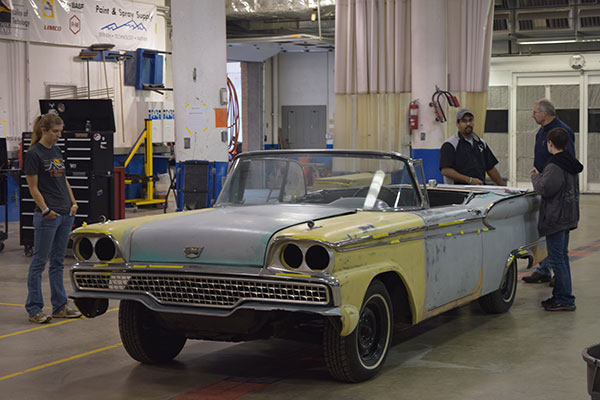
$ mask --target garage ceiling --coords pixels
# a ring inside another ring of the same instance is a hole
[[[333,50],[335,29],[335,0],[289,0],[285,1],[259,0],[248,1],[232,0],[227,7],[227,37],[231,53],[246,54],[237,58],[249,57],[253,54],[257,55],[255,60],[246,59],[246,61],[259,61],[267,58],[278,52],[309,52]],[[600,51],[600,0],[494,0],[494,30],[492,55],[497,56],[508,55]]]

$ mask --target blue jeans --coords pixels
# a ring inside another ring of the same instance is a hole
[[[68,243],[68,236],[71,231],[75,216],[61,215],[52,220],[43,218],[40,212],[34,212],[34,254],[29,268],[28,279],[28,294],[25,307],[29,315],[32,316],[41,311],[44,305],[42,293],[42,274],[49,259],[49,277],[51,294],[52,314],[56,313],[67,303],[67,299],[63,281],[64,258]]]
[[[535,269],[535,273],[540,273],[538,274],[550,276],[552,275],[552,267],[550,263],[548,262],[548,258],[544,258],[546,259],[541,260],[538,267]]]
[[[546,236],[548,255],[547,259],[554,272],[555,280],[555,284],[552,293],[557,303],[564,305],[575,305],[575,296],[572,295],[572,285],[570,269],[570,264],[568,254],[569,230],[565,230]]]

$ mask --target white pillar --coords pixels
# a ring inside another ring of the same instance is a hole
[[[177,170],[178,210],[182,210],[187,202],[184,198],[191,192],[185,185],[185,176],[192,172],[186,170],[186,161],[208,161],[206,205],[211,207],[221,189],[222,178],[226,173],[229,155],[227,150],[228,140],[227,127],[217,127],[216,109],[226,109],[227,105],[221,103],[221,91],[225,90],[224,97],[227,102],[227,89],[226,27],[225,2],[217,0],[171,0],[171,9],[173,32],[172,36],[173,60],[173,79],[176,139],[175,154],[179,166]],[[205,188],[195,187],[194,190]]]
[[[212,0],[172,0],[171,7],[173,33],[172,37],[173,57],[173,79],[176,132],[176,158],[178,162],[190,160],[202,160],[224,162],[228,161],[227,141],[222,142],[222,133],[226,128],[216,128],[215,109],[228,107],[221,104],[220,90],[226,87],[226,27],[225,2]]]
[[[446,89],[446,21],[447,17],[446,6],[446,0],[419,0],[411,2],[411,69],[411,84],[413,100],[418,98],[419,106],[419,130],[413,131],[411,140],[412,148],[412,157],[423,159],[426,179],[436,179],[442,183],[442,176],[439,170],[439,152],[444,136],[444,126],[436,120],[434,110],[429,105],[437,84],[441,89]]]

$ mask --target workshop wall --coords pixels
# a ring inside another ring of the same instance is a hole
[[[560,118],[571,126],[575,132],[577,156],[584,165],[581,184],[582,192],[600,192],[600,148],[600,108],[597,94],[600,87],[600,54],[593,53],[526,56],[498,57],[492,58],[490,70],[490,99],[488,99],[488,121],[492,112],[503,115],[508,122],[502,132],[497,129],[493,132],[485,131],[485,137],[493,148],[502,164],[500,169],[503,176],[509,177],[511,184],[517,186],[530,186],[529,174],[533,161],[534,138],[539,127],[532,118],[532,103],[542,97],[547,97],[554,103]],[[486,121],[486,128],[494,129],[491,124]],[[498,95],[492,100],[492,92]]]
[[[333,91],[333,52],[314,52],[310,53],[280,53],[279,58],[279,74],[280,104],[292,106],[305,105],[327,105],[329,115],[333,116],[333,107],[331,94]]]
[[[281,106],[327,105],[327,143],[332,143],[331,133],[333,128],[334,106],[333,86],[334,80],[334,52],[303,52],[301,53],[279,53],[279,76],[279,115],[281,115]],[[278,125],[281,127],[281,118]]]
[[[0,85],[3,89],[0,95],[0,122],[0,134],[8,137],[9,151],[15,152],[22,131],[32,130],[32,121],[39,113],[39,99],[47,98],[49,86],[57,88],[61,85],[82,88],[87,87],[87,69],[86,62],[75,59],[82,47],[6,40],[0,40]],[[115,139],[115,147],[130,147],[142,129],[148,108],[146,102],[165,102],[172,104],[172,97],[169,92],[162,96],[156,93],[145,91],[136,91],[134,87],[124,85],[123,75],[120,83],[119,75],[125,72],[122,64],[120,73],[118,62],[106,62],[106,78],[102,62],[91,61],[89,67],[92,98],[106,97],[105,92],[108,80],[109,96],[113,101],[116,128]],[[148,0],[143,3],[153,3],[159,7],[153,28],[156,37],[156,50],[168,50],[166,26],[164,15],[164,0]],[[165,86],[169,87],[172,81],[166,77],[170,69],[170,57],[165,57],[165,65],[163,69]],[[121,119],[121,81],[123,85],[122,97],[123,101],[123,119]]]

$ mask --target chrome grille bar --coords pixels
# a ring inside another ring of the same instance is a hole
[[[330,301],[328,286],[321,284],[238,278],[228,278],[209,276],[199,276],[175,274],[162,274],[94,272],[87,272],[82,271],[73,273],[73,278],[77,288],[81,290],[104,291],[127,293],[144,293],[154,297],[160,304],[204,306],[231,308],[245,301],[262,301],[317,305],[326,305]]]

